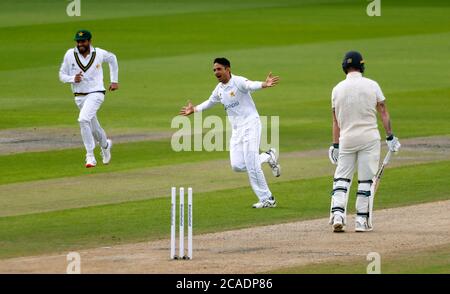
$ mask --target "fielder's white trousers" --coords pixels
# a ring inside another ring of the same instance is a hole
[[[261,164],[268,161],[270,156],[265,153],[260,154],[259,151],[261,131],[261,123],[259,117],[239,127],[233,128],[230,143],[230,160],[232,169],[237,172],[247,172],[252,189],[261,202],[273,196],[268,186],[263,172],[261,168]]]
[[[98,111],[104,100],[104,93],[93,93],[83,96],[75,96],[75,102],[80,110],[78,121],[80,125],[81,134],[84,145],[86,149],[86,155],[88,156],[93,155],[96,143],[97,142],[101,147],[106,148],[107,146],[107,137],[105,132],[100,125],[96,115]]]
[[[380,154],[380,140],[375,140],[359,147],[348,150],[345,149],[339,150],[339,155],[337,167],[334,176],[332,197],[331,204],[331,215],[336,214],[343,216],[345,221],[349,192],[354,173],[357,168],[358,175],[358,187],[356,203],[356,207],[357,215],[364,216],[368,216],[368,210],[370,191],[372,180],[378,169]]]

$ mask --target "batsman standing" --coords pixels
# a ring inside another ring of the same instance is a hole
[[[397,153],[401,145],[392,132],[390,118],[382,91],[377,82],[362,76],[364,69],[364,61],[360,53],[351,50],[345,55],[342,65],[343,70],[348,77],[336,85],[332,91],[333,143],[329,150],[329,157],[332,163],[337,165],[334,178],[331,206],[330,222],[334,232],[344,232],[346,223],[346,211],[349,192],[354,172],[357,168],[358,176],[358,188],[356,202],[356,209],[355,232],[362,232],[372,230],[368,223],[369,213],[369,203],[371,195],[372,180],[378,169],[380,154],[380,135],[377,124],[377,110],[380,116],[387,135],[386,140],[389,150]]]
[[[110,83],[109,90],[114,91],[118,89],[118,65],[116,56],[112,53],[102,49],[93,47],[91,43],[91,33],[86,30],[80,30],[76,34],[74,39],[76,43],[76,47],[68,50],[65,55],[59,73],[59,78],[61,82],[71,84],[72,91],[75,97],[75,102],[80,110],[78,121],[80,126],[82,139],[86,150],[86,168],[96,167],[96,162],[94,151],[97,142],[101,148],[102,163],[107,164],[111,161],[111,153],[112,141],[107,136],[100,124],[97,118],[97,112],[104,101],[106,91],[104,87],[103,76],[102,63],[108,62],[110,70]]]
[[[276,153],[276,150],[272,148],[266,152],[259,153],[261,130],[261,122],[254,102],[251,95],[254,91],[275,86],[279,82],[279,77],[274,76],[270,73],[264,82],[251,81],[243,77],[231,74],[231,68],[230,61],[225,58],[216,58],[213,63],[213,71],[219,83],[213,91],[209,99],[194,107],[191,103],[181,109],[180,114],[186,116],[196,112],[200,112],[210,108],[219,103],[223,104],[232,128],[232,135],[230,141],[230,159],[232,169],[237,172],[247,172],[251,186],[254,192],[259,199],[257,203],[253,204],[253,208],[270,208],[276,206],[276,201],[268,186],[260,164],[267,163],[272,167],[272,172],[276,177],[280,176],[280,167]]]

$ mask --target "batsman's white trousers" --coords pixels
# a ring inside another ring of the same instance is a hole
[[[376,173],[378,168],[380,155],[380,143],[379,139],[349,150],[344,149],[339,151],[339,155],[337,167],[335,171],[331,204],[331,214],[336,213],[344,216],[344,220],[345,222],[346,210],[351,183],[356,167],[358,174],[358,187],[356,203],[356,207],[357,215],[364,216],[368,216],[368,209],[370,193],[370,187],[372,183],[372,179]]]
[[[261,123],[259,117],[249,121],[245,124],[237,127],[233,127],[232,134],[230,141],[230,160],[232,169],[237,172],[247,172],[252,189],[258,198],[263,201],[271,197],[272,194],[268,186],[263,172],[261,168],[261,164],[268,161],[270,156],[265,153],[259,154],[259,150],[261,133]]]
[[[104,93],[92,93],[87,95],[75,97],[75,102],[80,110],[78,121],[80,125],[81,134],[83,142],[85,146],[87,155],[93,155],[96,143],[105,148],[107,147],[107,137],[105,132],[102,127],[101,127],[96,115],[98,111],[104,100]]]

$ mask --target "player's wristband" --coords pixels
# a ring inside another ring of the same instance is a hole
[[[391,135],[386,137],[386,140],[389,141],[393,140],[394,136],[392,133]]]
[[[339,143],[333,143],[333,147],[337,149],[339,149]]]

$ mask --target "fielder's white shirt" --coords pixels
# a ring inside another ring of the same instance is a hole
[[[376,140],[380,140],[380,135],[377,123],[377,112],[376,107],[378,102],[383,102],[385,98],[378,83],[370,79],[363,77],[360,72],[351,72],[347,74],[346,79],[337,84],[333,89],[331,99],[340,131],[340,147],[346,149],[356,148]]]
[[[253,119],[260,118],[254,102],[252,98],[251,93],[262,88],[262,82],[252,81],[240,76],[235,75],[231,75],[231,79],[226,84],[220,83],[216,86],[208,100],[207,100],[196,107],[197,111],[203,111],[219,103],[223,104],[230,122],[233,127],[237,127],[245,124]]]
[[[110,72],[110,83],[118,83],[118,64],[116,56],[112,53],[100,48],[95,48],[91,46],[90,49],[90,53],[85,57],[80,53],[76,47],[68,50],[65,55],[63,62],[60,68],[59,75],[61,82],[66,83],[71,83],[73,93],[88,93],[98,91],[104,91],[105,89],[104,85],[102,63],[106,62],[109,64]],[[75,83],[74,79],[76,74],[81,72],[83,73],[82,81],[79,83]]]

